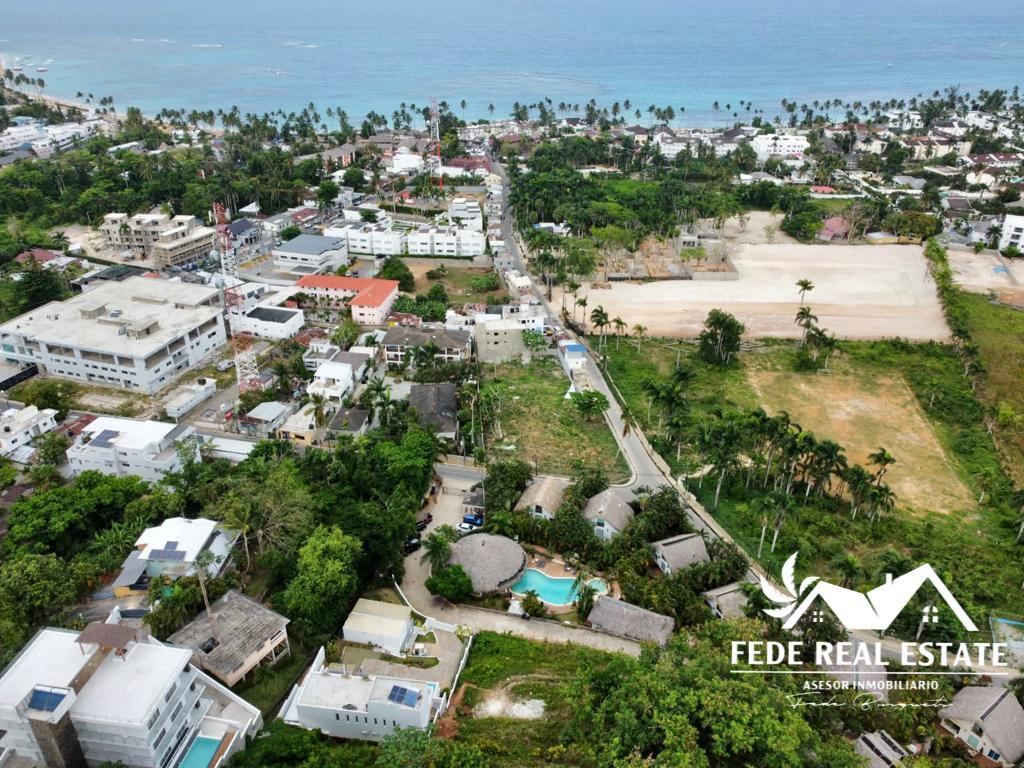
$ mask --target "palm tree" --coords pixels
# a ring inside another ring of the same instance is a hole
[[[810,306],[801,306],[796,314],[794,323],[802,327],[803,331],[801,339],[801,346],[805,343],[808,330],[816,323],[818,318],[812,312]]]
[[[600,334],[600,345],[603,346],[605,342],[606,336],[605,330],[610,322],[609,316],[602,306],[597,306],[590,312],[590,318],[595,328]]]
[[[841,586],[845,588],[850,588],[862,572],[862,567],[860,561],[853,555],[848,553],[846,554],[837,556],[831,563],[832,567],[841,574],[843,578]]]
[[[796,284],[800,293],[800,303],[803,304],[805,295],[808,292],[814,289],[814,285],[811,280],[805,278],[797,281]]]
[[[642,342],[648,329],[644,326],[640,324],[636,324],[633,328],[633,335],[635,336],[637,344],[637,351],[640,352]]]
[[[882,478],[887,471],[888,467],[896,462],[895,458],[887,449],[880,447],[868,456],[869,463],[878,467],[873,479],[876,485],[881,485]]]
[[[430,563],[432,573],[439,571],[445,566],[451,556],[451,543],[458,537],[451,525],[442,525],[423,540],[424,552],[421,561]]]
[[[309,403],[313,406],[312,413],[314,424],[317,429],[322,429],[327,423],[329,416],[329,402],[326,396],[320,393],[315,393],[310,396]]]
[[[584,310],[582,322],[584,331],[586,326],[586,312],[585,312],[588,302],[587,297],[583,297],[576,300],[576,305],[580,307]],[[574,320],[575,318],[575,311],[574,313]]]
[[[614,326],[616,333],[616,349],[618,349],[621,336],[627,327],[627,325],[621,317],[616,317],[611,320],[611,324]]]

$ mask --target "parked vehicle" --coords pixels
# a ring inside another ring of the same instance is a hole
[[[476,526],[464,522],[457,525],[457,530],[461,535],[465,535],[473,532],[476,530]]]
[[[432,514],[428,514],[425,518],[417,521],[416,526],[417,531],[424,531],[433,520]]]
[[[216,367],[218,371],[223,372],[228,370],[232,368],[235,364],[233,359],[225,359],[217,363]]]
[[[468,514],[463,517],[463,522],[471,525],[475,527],[481,527],[484,523],[484,519],[482,515],[478,514]]]
[[[421,546],[421,542],[419,536],[413,536],[406,540],[404,544],[404,550],[407,555],[419,550]]]

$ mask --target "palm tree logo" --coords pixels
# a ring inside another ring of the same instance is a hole
[[[762,576],[759,579],[762,591],[767,598],[779,607],[771,609],[764,609],[765,614],[772,617],[781,619],[791,614],[798,604],[801,596],[820,579],[816,576],[810,576],[805,578],[797,589],[795,585],[795,566],[798,552],[794,552],[785,562],[782,568],[781,576],[785,591],[778,589]]]

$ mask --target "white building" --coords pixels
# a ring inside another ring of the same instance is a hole
[[[446,227],[424,225],[407,234],[408,255],[417,256],[454,257],[474,257],[484,255],[486,248],[486,238],[482,232],[450,226]]]
[[[313,274],[335,269],[343,264],[349,264],[347,239],[326,237],[316,235],[302,234],[292,239],[284,242],[272,249],[275,268],[283,272],[306,275]]]
[[[182,465],[177,449],[178,443],[194,437],[195,429],[188,425],[154,421],[143,421],[103,416],[85,426],[78,441],[68,449],[67,454],[72,473],[76,476],[82,472],[92,470],[115,476],[136,475],[150,481],[158,481],[168,472],[179,470]]]
[[[1019,250],[1024,251],[1024,215],[1011,215],[1007,214],[1004,218],[999,244],[999,248],[1001,251],[1013,246]]]
[[[387,256],[404,254],[406,250],[406,241],[405,234],[400,230],[393,229],[389,223],[378,223],[353,222],[339,226],[329,227],[324,230],[324,236],[342,239],[346,240],[349,253],[371,254],[375,256]]]
[[[379,741],[399,728],[425,729],[432,720],[433,711],[443,709],[444,702],[437,683],[370,675],[352,675],[325,663],[325,650],[321,648],[304,680],[295,687],[281,709],[281,717],[286,723],[340,738]]]
[[[447,215],[448,220],[451,224],[461,228],[479,232],[483,232],[483,217],[479,202],[469,200],[463,197],[455,197],[451,201]]]
[[[130,389],[147,393],[157,392],[183,372],[202,364],[227,341],[219,291],[212,287],[135,276],[122,281],[105,281],[94,289],[61,302],[51,302],[0,325],[0,355],[7,360],[36,364],[47,374],[82,382]]]
[[[248,333],[256,337],[280,340],[292,338],[302,329],[305,323],[304,311],[297,309],[284,308],[266,305],[259,305],[242,314],[232,314],[228,316],[233,331]]]
[[[772,134],[759,134],[751,139],[751,146],[755,152],[759,161],[763,162],[771,158],[782,158],[794,156],[801,159],[809,146],[809,142],[805,136],[793,134],[775,133]]]
[[[329,400],[341,401],[349,393],[353,390],[354,384],[353,370],[350,364],[338,362],[325,362],[320,365],[315,372],[313,381],[307,386],[307,394],[312,395],[320,395]]]
[[[412,610],[406,606],[360,598],[350,613],[343,626],[343,639],[347,642],[371,646],[376,650],[396,656],[403,656],[411,645],[415,637],[415,626],[412,620]]]
[[[507,289],[512,296],[521,296],[530,293],[533,288],[533,283],[531,278],[514,269],[508,270],[502,274],[503,281],[505,282]]]
[[[390,163],[390,169],[393,174],[413,174],[418,173],[424,169],[424,160],[422,156],[411,151],[406,147],[398,147],[395,151]]]
[[[199,765],[197,753],[232,755],[262,728],[260,711],[200,671],[191,662],[191,650],[163,645],[152,639],[139,640],[134,629],[117,623],[117,609],[106,623],[94,622],[82,632],[51,628],[40,630],[0,676],[0,747],[26,760],[53,766],[95,765],[118,761],[133,768],[164,768],[182,765]]]
[[[136,540],[135,547],[139,552],[138,561],[145,563],[147,574],[152,577],[167,576],[175,579],[194,574],[196,561],[203,552],[210,551],[213,556],[212,562],[206,568],[211,576],[217,576],[227,567],[238,533],[223,528],[216,522],[208,519],[176,517],[166,519],[158,526],[147,528]]]
[[[216,393],[216,381],[212,378],[200,378],[195,381],[176,388],[164,402],[164,410],[170,418],[180,418]]]
[[[35,405],[29,405],[21,409],[9,408],[0,413],[0,455],[9,456],[20,449],[31,445],[35,438],[56,429],[56,410],[48,408],[40,410]]]

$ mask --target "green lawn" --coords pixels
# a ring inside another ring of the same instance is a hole
[[[1019,607],[1024,570],[1015,540],[1019,520],[1011,496],[1012,486],[1000,466],[996,449],[985,428],[985,408],[973,393],[954,350],[943,345],[896,342],[844,342],[830,364],[831,373],[800,373],[794,370],[796,356],[792,342],[768,342],[753,351],[741,353],[737,366],[721,371],[691,361],[697,373],[690,402],[695,425],[716,406],[749,408],[760,404],[751,382],[773,374],[791,380],[793,388],[807,384],[841,391],[840,378],[882,382],[876,395],[880,404],[896,397],[882,388],[886,379],[910,389],[915,405],[941,449],[950,479],[967,487],[966,502],[943,512],[919,503],[909,513],[897,498],[897,510],[871,525],[862,516],[852,522],[845,504],[832,500],[813,501],[788,515],[781,531],[773,565],[778,573],[779,556],[800,550],[801,567],[835,577],[831,563],[836,557],[850,552],[861,560],[864,584],[872,583],[894,556],[908,557],[917,562],[928,562],[958,586],[957,597],[980,619],[988,609]],[[675,449],[658,442],[658,410],[656,405],[648,419],[648,398],[642,383],[651,376],[664,380],[676,362],[675,343],[648,340],[639,354],[634,347],[609,345],[609,372],[651,439],[670,463],[675,464]],[[756,503],[763,493],[745,486],[745,473],[737,472],[724,488],[719,508],[713,511],[714,483],[709,477],[700,489],[691,481],[691,490],[749,553],[756,554],[764,516]],[[1021,336],[1005,318],[1002,327],[1012,329],[1001,338],[999,321],[993,321],[990,332],[1007,345]],[[891,424],[892,443],[909,428],[907,423]],[[827,408],[824,427],[813,425],[817,437],[843,437],[828,434]],[[994,367],[1014,364],[1012,347]],[[842,426],[847,431],[871,420],[855,418]],[[900,470],[912,477],[921,467],[904,465]],[[870,439],[887,444],[885,429]],[[766,543],[761,562],[767,566],[771,560]],[[693,436],[683,445],[683,468]],[[1010,397],[1012,376],[1006,379],[1004,392]],[[983,504],[976,501],[984,490]]]
[[[984,296],[974,294],[962,293],[962,301],[967,310],[972,339],[978,346],[985,369],[982,397],[997,415],[995,422],[995,434],[1008,468],[1018,485],[1024,485],[1024,424],[1021,420],[1024,415],[1024,312],[1014,309],[993,304]],[[1002,405],[1002,418],[997,417]]]
[[[613,482],[628,478],[628,466],[622,457],[615,439],[603,417],[582,418],[570,401],[564,399],[571,383],[553,357],[536,357],[530,364],[510,363],[485,367],[483,378],[485,388],[498,393],[500,398],[500,413],[488,437],[487,447],[491,459],[516,458],[533,464],[539,474],[568,475],[576,462],[602,468]]]

